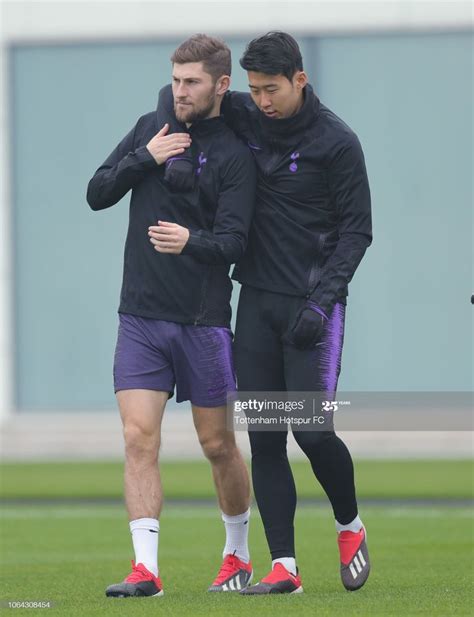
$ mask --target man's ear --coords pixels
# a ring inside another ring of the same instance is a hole
[[[299,90],[301,90],[306,86],[308,82],[308,78],[307,74],[303,71],[299,71],[295,74],[294,78],[294,82],[296,86]]]
[[[221,96],[223,96],[230,86],[230,80],[231,82],[230,76],[225,75],[221,77],[216,81],[216,95]]]

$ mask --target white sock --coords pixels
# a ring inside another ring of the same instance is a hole
[[[296,571],[296,561],[294,557],[282,557],[284,558],[279,558],[272,560],[272,569],[273,569],[276,563],[281,563],[286,569],[287,570],[295,576],[296,576],[297,572]]]
[[[237,556],[243,562],[248,563],[250,560],[248,545],[248,536],[250,512],[250,507],[245,513],[233,516],[221,512],[225,527],[226,535],[226,543],[223,552],[223,557],[229,554]]]
[[[356,533],[360,531],[360,530],[363,526],[361,519],[357,515],[356,518],[348,524],[344,525],[340,524],[336,519],[335,523],[337,532],[339,533],[343,531],[350,531]]]
[[[132,521],[129,523],[135,555],[135,564],[142,563],[151,572],[158,577],[158,550],[159,522],[157,519],[147,518],[141,518]]]

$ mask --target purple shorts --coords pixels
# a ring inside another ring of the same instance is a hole
[[[232,355],[232,334],[230,329],[223,327],[197,326],[141,317],[120,313],[118,335],[114,361],[114,382],[115,392],[127,389],[146,389],[173,392],[176,384],[176,399],[178,403],[189,399],[193,405],[204,407],[214,407],[226,405],[228,392],[236,391],[236,386]]]

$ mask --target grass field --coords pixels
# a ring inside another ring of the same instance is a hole
[[[67,616],[112,615],[245,616],[252,612],[262,616],[287,617],[289,610],[296,616],[472,615],[473,526],[470,508],[449,506],[449,500],[472,496],[472,466],[470,462],[386,462],[357,462],[360,496],[402,498],[406,497],[447,498],[446,504],[423,508],[400,504],[360,507],[368,532],[368,542],[373,564],[372,574],[366,586],[357,593],[344,592],[339,580],[334,525],[328,506],[305,505],[298,509],[296,525],[297,554],[305,591],[301,596],[243,597],[232,594],[206,594],[205,590],[218,569],[223,541],[223,527],[214,505],[171,504],[165,507],[161,520],[160,564],[165,590],[164,598],[110,599],[104,597],[104,587],[120,580],[129,572],[131,545],[124,509],[119,505],[88,505],[83,502],[52,505],[20,501],[36,497],[93,498],[104,494],[113,497],[121,494],[121,465],[64,465],[4,466],[0,468],[2,496],[16,499],[2,507],[1,530],[1,597],[6,615],[5,601],[51,601],[54,608],[42,611]],[[168,464],[163,469],[168,495],[176,499],[203,498],[213,495],[208,469],[205,464]],[[262,527],[255,507],[249,534],[256,578],[266,575],[269,563]],[[306,497],[315,496],[305,464],[295,465],[299,491]],[[33,609],[15,609],[14,614],[32,614]]]
[[[400,461],[381,460],[377,461],[356,461],[355,468],[359,498],[470,498],[473,494],[473,463],[469,460],[440,460]],[[0,498],[29,498],[82,497],[86,498],[121,497],[123,463],[119,462],[84,462],[80,463],[33,463],[0,465]],[[204,461],[186,462],[163,462],[161,466],[163,483],[166,497],[176,499],[215,499],[209,464]],[[304,498],[323,497],[323,491],[315,481],[309,465],[303,460],[291,462],[299,497]]]

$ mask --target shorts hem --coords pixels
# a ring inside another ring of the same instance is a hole
[[[223,402],[209,401],[200,401],[192,400],[191,398],[188,398],[183,400],[187,400],[193,405],[199,407],[211,408],[224,407],[227,405],[227,400],[226,398]],[[181,399],[180,401],[176,401],[178,402],[182,402]]]
[[[228,390],[221,398],[205,399],[200,398],[196,398],[192,395],[181,395],[177,394],[176,401],[178,403],[189,401],[194,406],[211,408],[216,407],[227,407],[228,398],[229,394],[236,392],[236,390]]]
[[[167,392],[171,397],[174,393],[174,387],[164,386],[152,384],[146,384],[134,382],[132,383],[128,383],[114,384],[114,392],[116,393],[122,390],[130,390],[141,389],[146,390]]]

